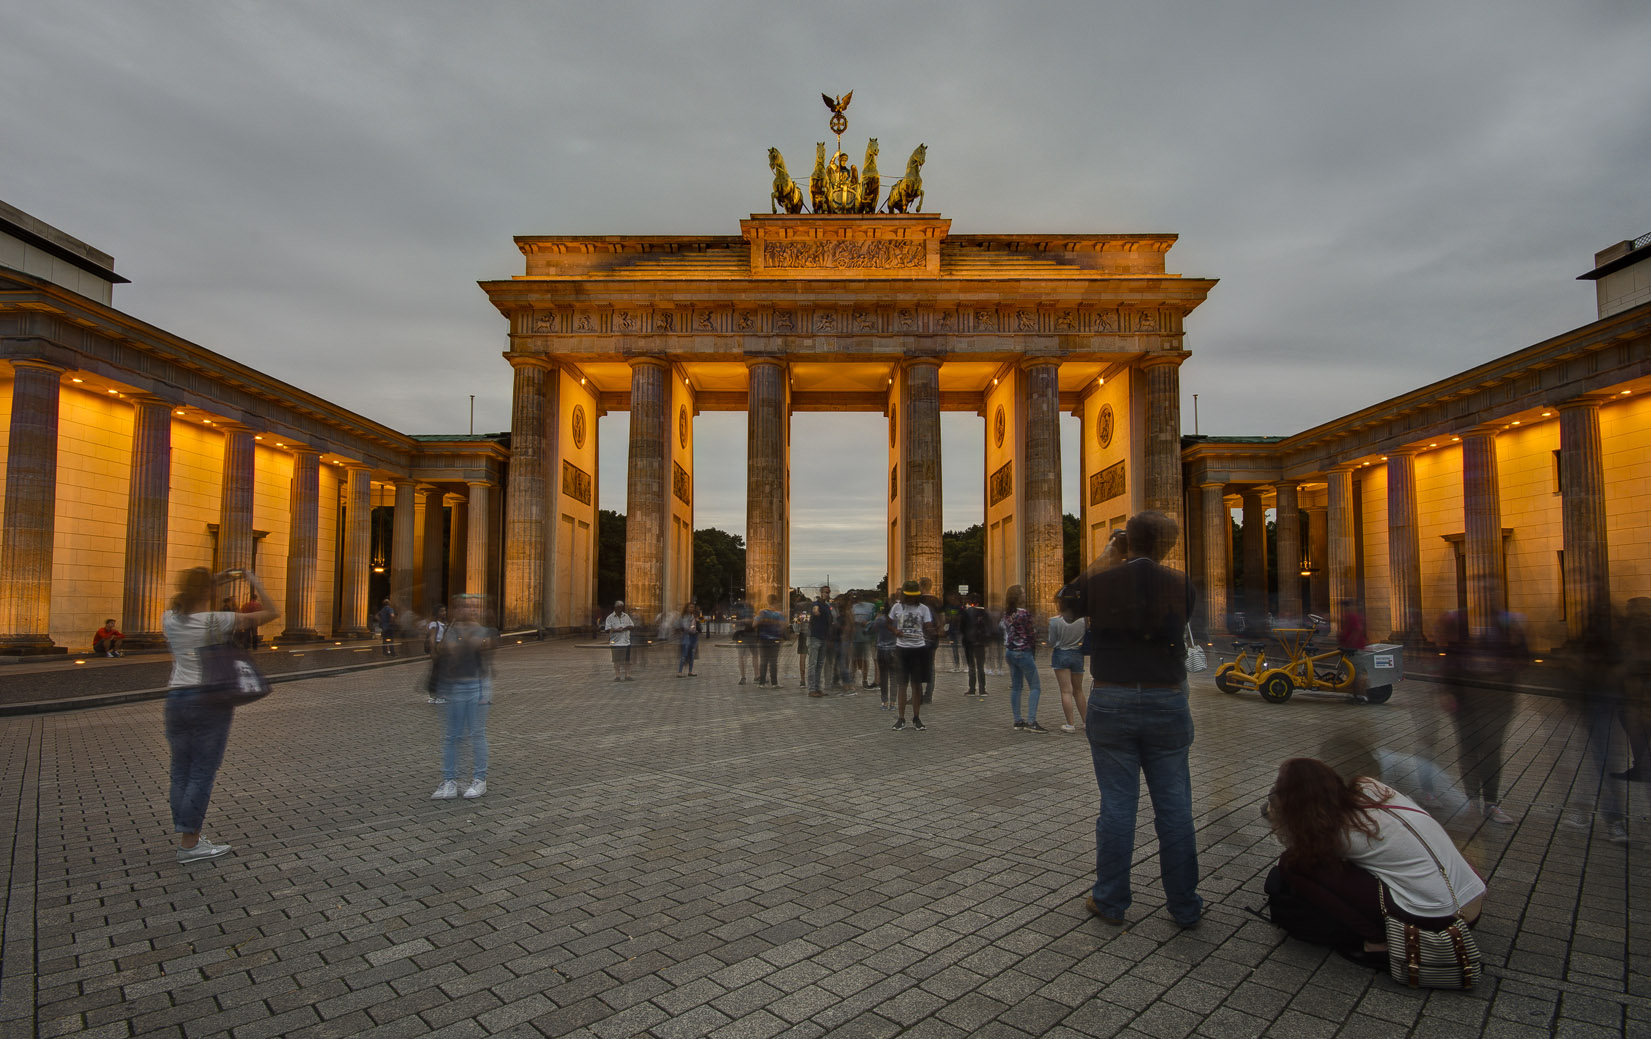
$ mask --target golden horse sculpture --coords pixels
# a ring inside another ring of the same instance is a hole
[[[920,144],[910,156],[904,177],[892,188],[886,204],[886,210],[890,213],[907,213],[910,206],[910,212],[921,213],[923,194],[920,170],[926,159],[926,144]]]
[[[879,150],[877,138],[869,138],[859,187],[858,212],[866,214],[876,213],[880,192],[880,179],[876,163]]]
[[[825,142],[817,142],[816,161],[811,175],[810,192],[812,212],[822,214],[827,211],[826,188],[826,169]]]
[[[797,214],[803,210],[803,198],[802,193],[787,171],[783,157],[777,148],[770,147],[769,152],[769,165],[775,174],[771,196],[771,214],[777,213],[782,207],[787,214]]]

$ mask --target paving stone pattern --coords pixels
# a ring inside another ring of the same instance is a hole
[[[1480,936],[1490,976],[1474,993],[1415,992],[1282,935],[1248,912],[1278,851],[1256,811],[1280,759],[1305,752],[1351,767],[1380,750],[1411,754],[1444,724],[1427,684],[1409,681],[1381,708],[1304,697],[1276,706],[1195,681],[1193,775],[1206,920],[1183,934],[1163,912],[1149,813],[1142,815],[1129,926],[1114,929],[1088,917],[1081,904],[1093,867],[1094,780],[1083,736],[1012,733],[1003,679],[983,702],[963,697],[963,675],[942,673],[927,732],[893,732],[873,693],[826,699],[739,685],[732,652],[707,651],[697,679],[675,679],[663,651],[630,683],[612,683],[605,653],[559,643],[515,646],[499,654],[488,793],[480,800],[437,802],[439,709],[423,703],[418,664],[288,683],[237,717],[206,831],[236,848],[219,861],[177,865],[166,802],[167,757],[158,702],[0,720],[5,855],[0,1034],[127,1036],[564,1035],[584,1037],[991,1036],[1593,1037],[1651,1034],[1646,787],[1632,790],[1632,846],[1560,825],[1566,805],[1589,800],[1577,725],[1559,700],[1523,695],[1508,740],[1505,801],[1520,823],[1494,829],[1463,808],[1448,824],[1491,880]],[[1040,721],[1059,723],[1059,697],[1047,672]],[[1383,757],[1400,786],[1408,767]]]

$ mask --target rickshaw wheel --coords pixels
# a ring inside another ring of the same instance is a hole
[[[1366,702],[1370,704],[1381,704],[1386,702],[1392,697],[1392,685],[1385,685],[1366,689],[1364,696]]]
[[[1224,693],[1231,694],[1236,693],[1239,687],[1232,677],[1232,673],[1238,670],[1236,663],[1228,662],[1218,667],[1214,679],[1217,688]]]
[[[1262,676],[1258,682],[1258,688],[1263,698],[1270,702],[1283,703],[1290,699],[1294,691],[1294,684],[1289,674],[1281,670],[1273,670]]]

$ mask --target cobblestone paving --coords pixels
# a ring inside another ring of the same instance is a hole
[[[737,685],[733,651],[709,648],[698,679],[673,679],[664,652],[632,683],[614,684],[603,652],[547,643],[500,653],[488,794],[475,801],[436,801],[439,717],[415,690],[419,665],[289,683],[237,718],[206,831],[236,849],[221,860],[182,867],[173,860],[159,702],[0,720],[6,874],[0,1028],[4,1035],[333,1036],[353,1035],[800,1036],[1588,1036],[1651,1035],[1646,788],[1634,789],[1632,846],[1559,825],[1566,803],[1588,799],[1577,769],[1580,733],[1560,701],[1525,695],[1509,733],[1505,804],[1522,815],[1517,827],[1489,828],[1464,808],[1448,824],[1491,879],[1480,935],[1490,976],[1475,993],[1412,992],[1281,934],[1248,913],[1277,850],[1256,812],[1279,759],[1306,752],[1349,766],[1377,751],[1411,753],[1439,723],[1425,683],[1409,682],[1382,708],[1300,697],[1280,707],[1195,682],[1193,774],[1206,919],[1185,934],[1163,913],[1149,816],[1143,813],[1130,924],[1119,930],[1090,919],[1080,904],[1093,870],[1094,781],[1083,736],[1014,734],[1002,678],[983,702],[962,697],[963,676],[943,672],[926,732],[892,732],[874,694],[811,701],[796,686],[793,654],[782,691]],[[1046,671],[1040,721],[1059,723],[1059,698]],[[1383,758],[1401,786],[1408,766]]]

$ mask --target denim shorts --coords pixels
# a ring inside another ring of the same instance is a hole
[[[1077,649],[1058,649],[1051,652],[1051,665],[1054,670],[1065,670],[1080,674],[1084,671],[1082,651]]]

